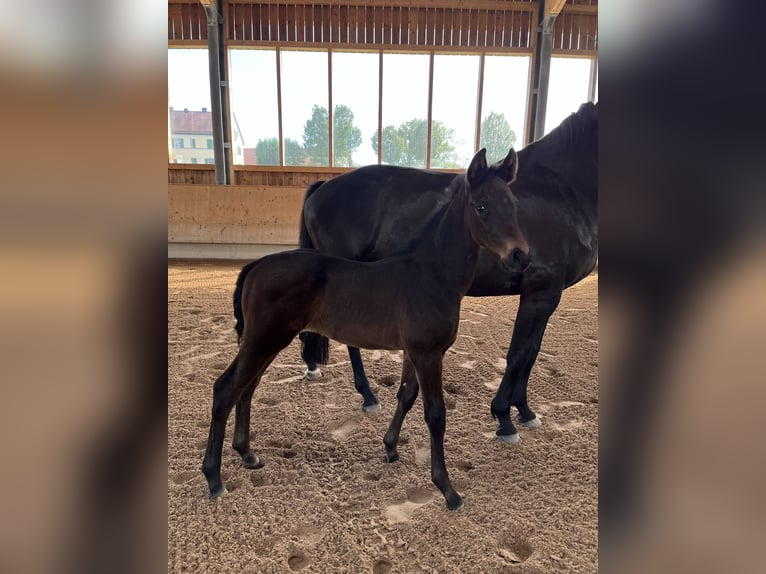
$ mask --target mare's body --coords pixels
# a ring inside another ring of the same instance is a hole
[[[521,425],[538,426],[539,422],[527,401],[527,384],[531,369],[536,359],[549,317],[557,307],[563,290],[579,281],[591,272],[596,262],[598,245],[597,204],[597,106],[585,104],[545,137],[519,151],[519,174],[513,186],[514,195],[518,198],[518,223],[530,246],[531,264],[523,271],[512,271],[500,264],[495,256],[482,248],[472,284],[467,292],[469,296],[522,295],[508,352],[506,371],[492,404],[492,414],[499,419],[498,437],[513,443],[519,437],[510,417],[510,405],[517,407]],[[430,219],[451,201],[450,174],[390,166],[368,166],[313,185],[307,193],[302,213],[300,246],[351,259],[369,261],[387,257],[406,249],[422,235]],[[358,349],[350,347],[349,352],[354,370],[355,386],[364,397],[364,410],[375,410],[379,404],[370,390]],[[310,372],[317,372],[316,361],[309,352],[304,354]]]

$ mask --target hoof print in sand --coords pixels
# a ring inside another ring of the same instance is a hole
[[[294,553],[289,556],[287,562],[291,570],[296,571],[300,570],[304,568],[309,565],[310,561],[302,552],[297,552],[299,553]]]
[[[533,549],[529,543],[525,542],[516,542],[502,546],[498,551],[498,555],[502,558],[503,561],[509,564],[519,564],[527,560],[531,556]]]
[[[413,511],[423,505],[432,500],[434,496],[433,492],[425,488],[412,488],[407,491],[406,499],[402,502],[387,506],[384,510],[384,514],[389,522],[396,523],[408,521]]]
[[[393,375],[385,375],[379,379],[379,384],[386,387],[392,387],[397,384],[398,380],[397,376]]]
[[[174,473],[171,477],[171,479],[174,483],[178,485],[183,484],[190,481],[195,478],[202,475],[199,471],[183,471],[178,473]]]
[[[309,525],[303,525],[297,530],[295,534],[302,542],[310,545],[314,545],[321,541],[321,540],[325,535],[325,531],[319,528]]]
[[[388,574],[391,570],[393,565],[389,560],[385,559],[378,559],[374,564],[372,570],[373,574]]]
[[[341,442],[346,440],[353,432],[357,428],[360,421],[358,417],[353,417],[346,420],[341,426],[331,432],[333,438]]]

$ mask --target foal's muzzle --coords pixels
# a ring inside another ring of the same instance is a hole
[[[527,268],[531,261],[531,257],[528,252],[526,253],[519,248],[514,248],[510,255],[503,260],[503,265],[509,270],[513,272],[522,272]]]

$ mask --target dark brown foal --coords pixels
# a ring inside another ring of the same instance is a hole
[[[209,440],[202,467],[213,498],[225,492],[220,476],[221,457],[226,421],[232,408],[237,405],[233,445],[247,468],[257,468],[261,463],[249,446],[250,401],[267,365],[303,330],[310,330],[355,347],[405,350],[404,368],[396,413],[384,440],[388,461],[398,460],[397,444],[401,423],[421,390],[431,441],[431,479],[442,492],[450,509],[461,508],[463,501],[450,482],[445,464],[443,442],[447,416],[442,391],[442,356],[455,340],[459,322],[460,302],[472,282],[480,245],[507,262],[528,258],[528,247],[517,225],[516,202],[507,185],[516,177],[516,152],[510,153],[499,170],[488,168],[484,149],[474,156],[466,174],[454,177],[452,200],[433,218],[419,244],[403,255],[367,263],[326,256],[315,250],[299,250],[267,256],[243,268],[234,300],[242,316],[240,349],[235,359],[215,383]]]

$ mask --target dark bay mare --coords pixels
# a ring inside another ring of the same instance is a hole
[[[586,103],[542,139],[523,148],[518,155],[520,169],[512,190],[518,199],[518,222],[530,248],[531,264],[523,271],[506,269],[489,251],[481,249],[477,269],[467,296],[521,295],[508,354],[506,370],[491,406],[491,414],[499,420],[498,436],[506,442],[516,442],[518,435],[510,417],[510,405],[517,407],[519,424],[535,428],[541,424],[527,403],[527,382],[539,351],[548,320],[559,304],[562,290],[577,283],[591,272],[596,263],[598,242],[597,209],[597,105]],[[302,212],[300,246],[336,256],[364,261],[375,261],[400,251],[423,233],[432,217],[451,201],[453,175],[391,166],[368,166],[343,174],[325,182],[316,182],[307,192]],[[316,364],[326,361],[326,341],[311,333],[301,333],[308,378],[321,375]],[[365,411],[378,410],[379,403],[369,386],[358,349],[349,347],[356,389],[363,395]]]
[[[444,353],[454,343],[459,323],[460,302],[472,283],[482,247],[512,269],[520,269],[528,263],[528,245],[519,229],[516,212],[517,202],[507,185],[516,177],[517,157],[513,149],[503,161],[488,167],[483,149],[473,159],[466,173],[450,177],[448,198],[443,210],[433,215],[423,229],[421,240],[407,251],[378,262],[360,262],[343,259],[308,248],[271,255],[247,264],[239,274],[234,295],[236,329],[240,339],[239,353],[215,383],[210,431],[202,468],[212,499],[224,493],[220,470],[226,420],[236,404],[233,446],[249,469],[262,466],[249,444],[251,399],[264,371],[278,354],[305,328],[355,347],[404,350],[403,371],[396,411],[384,438],[387,461],[398,460],[397,445],[403,420],[421,390],[431,441],[431,479],[444,495],[448,509],[461,508],[463,501],[450,482],[444,460],[443,438],[447,422],[442,387],[442,362]]]

